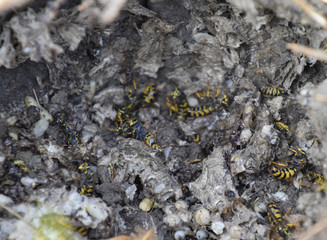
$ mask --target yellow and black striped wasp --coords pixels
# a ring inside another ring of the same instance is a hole
[[[171,116],[173,111],[177,113],[177,120],[183,120],[188,116],[193,117],[197,117],[204,116],[216,111],[224,110],[224,108],[228,106],[228,97],[225,93],[221,100],[216,99],[219,94],[219,90],[216,91],[215,97],[211,97],[210,91],[209,87],[207,92],[196,92],[195,95],[198,99],[202,100],[205,98],[210,99],[213,101],[209,104],[202,105],[198,107],[192,107],[188,106],[188,102],[187,102],[185,94],[181,92],[177,87],[166,99],[166,104],[170,111]]]
[[[108,130],[113,131],[125,137],[129,137],[134,138],[138,140],[144,141],[146,145],[153,149],[153,150],[161,152],[162,150],[160,146],[156,144],[154,136],[151,132],[145,130],[144,126],[140,123],[136,116],[138,111],[140,107],[144,106],[144,104],[148,104],[152,103],[155,98],[156,92],[156,87],[155,89],[156,84],[153,83],[147,86],[143,92],[141,97],[136,94],[136,84],[134,80],[133,81],[134,89],[129,90],[127,94],[128,101],[127,105],[123,107],[118,109],[115,122],[116,128]]]
[[[282,133],[285,135],[289,143],[291,143],[293,140],[293,136],[291,131],[290,130],[288,125],[280,121],[278,121],[274,123],[275,128],[276,128]]]
[[[273,228],[274,232],[275,230],[283,240],[289,240],[293,239],[290,232],[289,227],[285,222],[282,217],[282,215],[279,209],[275,203],[269,203],[267,206],[267,214],[270,224]],[[267,238],[270,239],[271,239],[271,231],[269,231],[268,234]],[[289,212],[285,214],[286,216]]]
[[[69,147],[80,143],[79,134],[77,130],[76,129],[76,125],[73,123],[65,121],[62,115],[61,114],[57,114],[55,118],[56,123],[60,125],[60,130],[64,137],[65,137],[68,148]]]
[[[322,175],[315,172],[311,170],[309,170],[303,178],[299,179],[299,181],[300,185],[306,187],[314,189],[317,192],[325,191],[327,188],[327,183],[326,178]]]
[[[85,186],[84,184],[80,191],[80,194],[83,195],[88,196],[92,196],[94,190],[93,187],[94,189],[93,185],[86,184]]]
[[[148,85],[143,92],[143,101],[147,104],[148,104],[152,103],[155,99],[155,97],[157,93],[156,89],[156,85],[157,84],[153,83],[149,85]]]
[[[307,165],[308,161],[306,154],[302,149],[298,147],[296,150],[292,148],[289,148],[290,152],[291,150],[296,159],[287,161],[287,162],[291,163],[292,167],[289,167],[289,164],[285,163],[279,163],[272,161],[273,166],[272,167],[272,173],[275,178],[281,180],[287,180],[292,178],[302,169]]]
[[[133,119],[129,121],[131,133],[132,137],[138,140],[144,141],[148,147],[152,148],[153,150],[161,152],[162,151],[161,147],[157,144],[156,143],[154,136],[151,132],[147,131],[140,122],[136,119]]]
[[[272,87],[262,87],[261,89],[261,93],[267,96],[274,97],[276,97],[282,95],[286,95],[288,94],[286,90],[284,90]]]

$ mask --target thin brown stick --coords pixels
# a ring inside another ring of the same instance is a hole
[[[23,217],[10,208],[2,204],[0,204],[0,207],[4,209],[13,215],[17,218],[25,223],[32,228],[35,229],[35,227],[24,219]]]
[[[0,12],[2,12],[16,8],[24,5],[31,0],[0,0]]]
[[[302,10],[304,12],[315,21],[324,28],[327,28],[327,19],[322,15],[311,5],[306,1],[304,0],[292,0],[293,2],[299,6]]]
[[[306,47],[306,46],[294,43],[290,43],[288,44],[287,45],[287,49],[289,49],[296,53],[299,53],[309,57],[312,57],[318,60],[325,61],[327,61],[327,54],[325,51],[317,49],[309,48],[311,47]]]
[[[104,24],[108,24],[112,22],[118,17],[121,10],[127,1],[128,0],[106,0],[105,3],[105,7],[101,15],[101,20]]]
[[[327,102],[327,95],[323,94],[314,94],[314,99],[319,102]]]
[[[142,238],[139,239],[141,240],[149,240],[153,239],[153,230],[149,230]]]
[[[187,165],[194,163],[200,162],[204,160],[202,159],[201,159],[195,158],[197,159],[193,159],[185,162],[186,166]]]
[[[314,239],[313,237],[319,233],[323,230],[327,228],[327,218],[325,218],[323,219],[314,225],[306,231],[300,235],[298,236],[297,240],[305,240]]]

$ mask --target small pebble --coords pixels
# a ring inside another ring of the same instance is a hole
[[[279,191],[272,194],[272,195],[275,199],[277,201],[287,201],[288,199],[288,195],[285,193],[281,191]]]
[[[154,191],[157,195],[158,194],[161,193],[165,188],[165,184],[163,183],[158,184],[155,188]]]
[[[265,212],[267,211],[266,206],[266,204],[262,202],[261,202],[257,201],[259,202],[255,202],[254,207],[255,212],[262,213],[260,212]]]
[[[0,194],[0,203],[3,205],[10,204],[8,203],[13,203],[13,200],[10,198],[2,194]]]
[[[137,189],[136,185],[134,184],[130,186],[125,190],[125,193],[128,199],[133,200],[134,198],[135,193]]]

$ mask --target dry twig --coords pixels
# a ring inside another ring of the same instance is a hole
[[[325,28],[327,28],[327,19],[322,15],[311,5],[306,1],[304,0],[292,0],[293,2],[299,6],[302,10],[304,12],[310,17],[314,20],[320,25]]]
[[[24,5],[31,0],[0,0],[0,12],[4,12],[8,10],[14,9],[15,8],[20,7]]]
[[[327,95],[323,94],[314,94],[314,100],[320,102],[327,102]]]
[[[299,53],[309,57],[312,57],[318,60],[325,61],[327,61],[327,54],[325,51],[317,49],[309,48],[311,47],[306,47],[306,46],[294,43],[290,43],[288,44],[287,45],[287,49],[289,49],[296,53]]]
[[[327,228],[327,218],[325,218],[323,219],[314,225],[306,231],[300,235],[298,236],[297,240],[305,240],[314,239],[313,237],[322,231]]]
[[[101,15],[101,21],[105,24],[107,24],[113,22],[118,16],[121,10],[125,4],[127,0],[103,0],[103,2],[105,6],[105,8]]]

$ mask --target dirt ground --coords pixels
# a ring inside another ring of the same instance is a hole
[[[107,25],[102,22],[107,9],[113,9],[123,1],[58,1],[34,1],[13,11],[4,12],[1,17],[0,54],[0,239],[107,239],[122,235],[134,237],[140,232],[152,229],[158,239],[269,239],[320,239],[324,239],[327,213],[326,187],[327,162],[326,158],[327,134],[326,76],[327,66],[324,62],[292,52],[285,47],[289,43],[296,43],[324,50],[327,43],[327,30],[321,27],[292,1],[274,1],[252,0],[243,1],[225,0],[192,1],[188,0],[128,0],[116,19]],[[280,209],[281,217],[272,224],[268,215],[275,212],[268,206],[273,203]],[[323,16],[327,9],[327,4],[320,0],[310,1]],[[322,232],[313,236],[312,227],[315,223],[322,227]],[[283,237],[277,226],[290,230],[290,235]],[[278,179],[273,175],[274,171],[287,176]],[[177,112],[169,102],[178,104]],[[303,234],[311,234],[311,238],[305,238]],[[178,88],[181,95],[174,95]],[[189,107],[180,107],[185,102]]]

